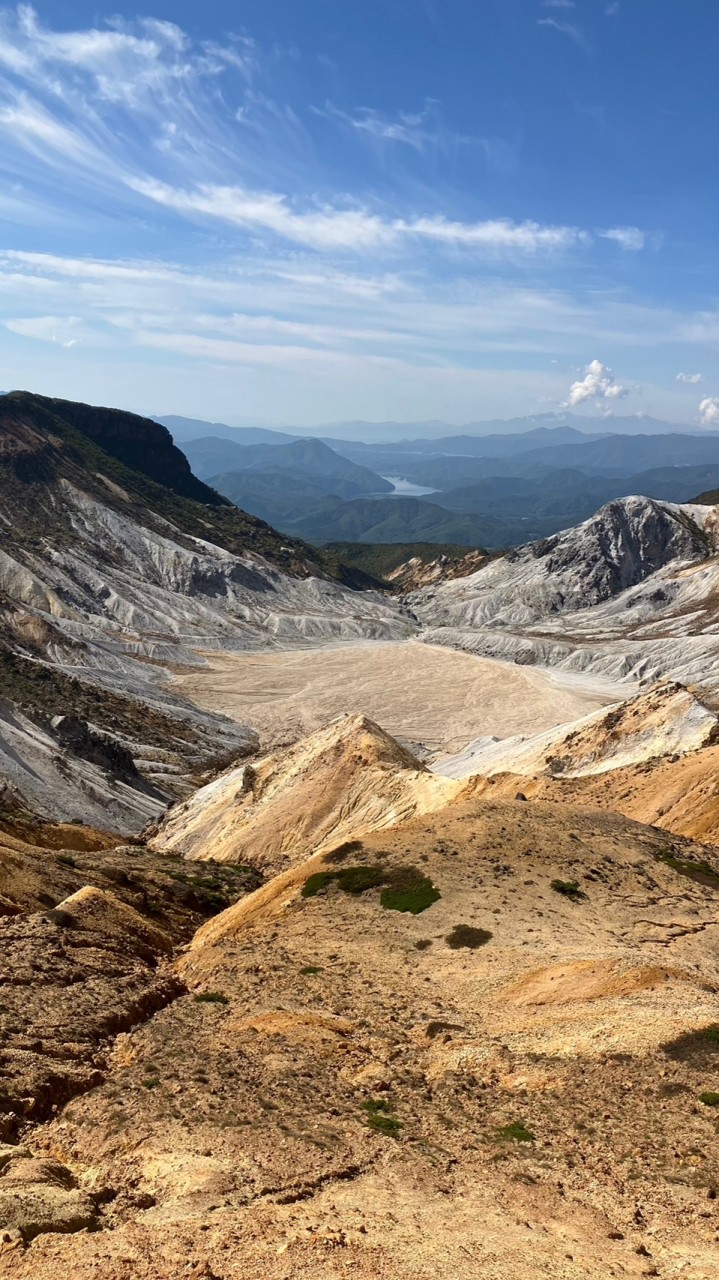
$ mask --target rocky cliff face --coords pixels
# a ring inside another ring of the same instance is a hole
[[[552,615],[599,604],[642,582],[674,560],[697,560],[707,555],[707,537],[688,508],[670,507],[639,496],[610,502],[583,524],[547,539],[528,544],[480,568],[475,575],[411,598],[412,605],[425,621],[443,620],[444,624],[510,626],[529,624]]]
[[[719,656],[715,638],[719,581],[719,560],[716,555],[718,519],[716,507],[664,504],[638,496],[612,501],[579,527],[521,548],[489,563],[470,577],[429,588],[408,597],[409,606],[423,627],[422,639],[524,663],[547,665],[570,672],[591,672],[603,677],[645,681],[670,675],[687,683],[697,679],[719,688]]]

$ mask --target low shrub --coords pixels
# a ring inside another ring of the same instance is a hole
[[[385,878],[385,874],[382,868],[378,866],[356,866],[347,868],[336,873],[336,878],[338,886],[343,892],[354,895],[362,893],[370,889],[375,888],[382,884]]]
[[[584,900],[587,896],[576,881],[564,881],[560,879],[553,879],[550,886],[552,890],[575,901]]]
[[[302,897],[309,898],[323,892],[334,882],[341,891],[353,896],[358,896],[372,889],[385,885],[380,898],[381,905],[384,909],[417,914],[425,910],[441,897],[431,880],[414,867],[387,868],[377,865],[359,865],[336,871],[319,871],[308,877],[301,889]]]
[[[442,897],[430,879],[415,868],[407,867],[390,870],[386,876],[388,887],[383,890],[380,900],[383,909],[409,913],[416,915],[421,913]]]
[[[462,924],[457,924],[444,940],[451,949],[459,949],[463,948],[476,949],[488,943],[493,935],[491,931]]]
[[[194,1000],[198,1003],[208,1003],[226,1005],[230,1004],[227,996],[222,993],[216,992],[209,992],[195,995]]]

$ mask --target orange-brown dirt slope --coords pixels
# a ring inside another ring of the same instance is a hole
[[[11,1233],[0,1261],[2,1280],[178,1280],[187,1276],[221,1280],[333,1280],[350,1275],[362,1280],[580,1280],[648,1276],[714,1280],[719,1271],[719,1151],[714,1097],[719,1089],[719,898],[705,848],[613,815],[554,805],[474,797],[302,860],[292,856],[275,878],[200,929],[175,970],[187,990],[140,1028],[119,1037],[104,1080],[24,1139],[26,1154],[8,1162],[32,1219],[31,1175],[50,1179],[54,1160],[72,1181],[74,1225],[24,1241]],[[90,1198],[95,1232],[81,1225]]]
[[[560,778],[543,775],[532,778],[505,773],[471,781],[477,792],[496,799],[513,797],[519,790],[530,798],[615,811],[650,825],[713,845],[719,844],[719,747],[711,746],[704,749],[670,757],[658,757],[596,776]]]

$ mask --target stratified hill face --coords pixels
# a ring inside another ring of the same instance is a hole
[[[68,820],[76,817],[121,831],[140,827],[209,762],[253,749],[254,734],[221,716],[201,713],[164,688],[168,663],[198,664],[195,647],[249,648],[317,639],[405,636],[413,629],[395,604],[368,590],[348,595],[336,578],[364,587],[372,580],[241,512],[195,477],[163,426],[128,414],[14,392],[0,400],[0,717],[0,773],[42,812]]]
[[[425,589],[407,597],[412,609],[424,627],[422,638],[428,642],[448,644],[489,655],[617,679],[650,681],[667,674],[685,683],[700,682],[713,688],[719,684],[719,658],[715,638],[719,581],[719,560],[716,554],[718,517],[716,507],[659,503],[638,496],[611,502],[583,524],[490,561],[471,576]]]
[[[225,773],[169,811],[151,842],[155,849],[193,859],[211,858],[227,863],[249,863],[276,872],[330,844],[394,824],[404,818],[443,807],[461,789],[456,782],[432,775],[418,760],[366,716],[348,716],[311,735],[288,750]]]

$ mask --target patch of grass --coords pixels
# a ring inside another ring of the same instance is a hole
[[[367,1123],[372,1130],[385,1136],[397,1138],[402,1127],[402,1123],[394,1114],[394,1108],[391,1102],[385,1099],[368,1099],[361,1104],[363,1109],[367,1114]]]
[[[576,881],[566,881],[559,879],[553,879],[550,886],[552,890],[575,901],[580,901],[587,898],[587,896]]]
[[[304,976],[309,976],[318,974],[324,971],[321,966],[309,965],[300,969],[300,974]]]
[[[336,873],[336,878],[339,888],[346,893],[355,895],[377,887],[385,881],[385,873],[382,867],[376,866],[355,866],[347,868]]]
[[[516,1121],[502,1127],[498,1131],[499,1138],[503,1140],[523,1143],[536,1141],[535,1136],[522,1122]]]
[[[459,949],[463,948],[476,949],[488,943],[493,936],[490,930],[459,924],[446,936],[445,940],[450,949]]]
[[[672,847],[666,846],[653,851],[658,860],[690,879],[713,888],[719,888],[719,870],[704,860],[695,861],[678,857]]]
[[[195,995],[194,1000],[198,1003],[208,1003],[226,1005],[230,1004],[227,996],[222,993],[216,992],[209,992]]]
[[[146,1089],[151,1090],[159,1087],[161,1082],[159,1078],[155,1077],[151,1077],[143,1081],[143,1085]]]
[[[301,890],[302,897],[309,898],[325,891],[332,883],[336,883],[339,889],[352,896],[358,896],[372,889],[385,885],[380,898],[381,906],[386,909],[418,914],[425,910],[441,897],[431,880],[414,867],[387,868],[377,865],[359,865],[335,871],[320,871],[308,877]]]
[[[379,900],[383,909],[409,913],[415,915],[420,914],[441,898],[441,894],[430,879],[415,868],[408,867],[394,869],[386,873],[387,887],[383,891]]]
[[[302,897],[307,898],[313,897],[325,890],[328,886],[335,878],[335,873],[328,872],[324,871],[315,873],[308,877],[302,887],[301,893]]]
[[[700,1094],[699,1099],[705,1106],[712,1107],[719,1107],[719,1092],[709,1091]]]

